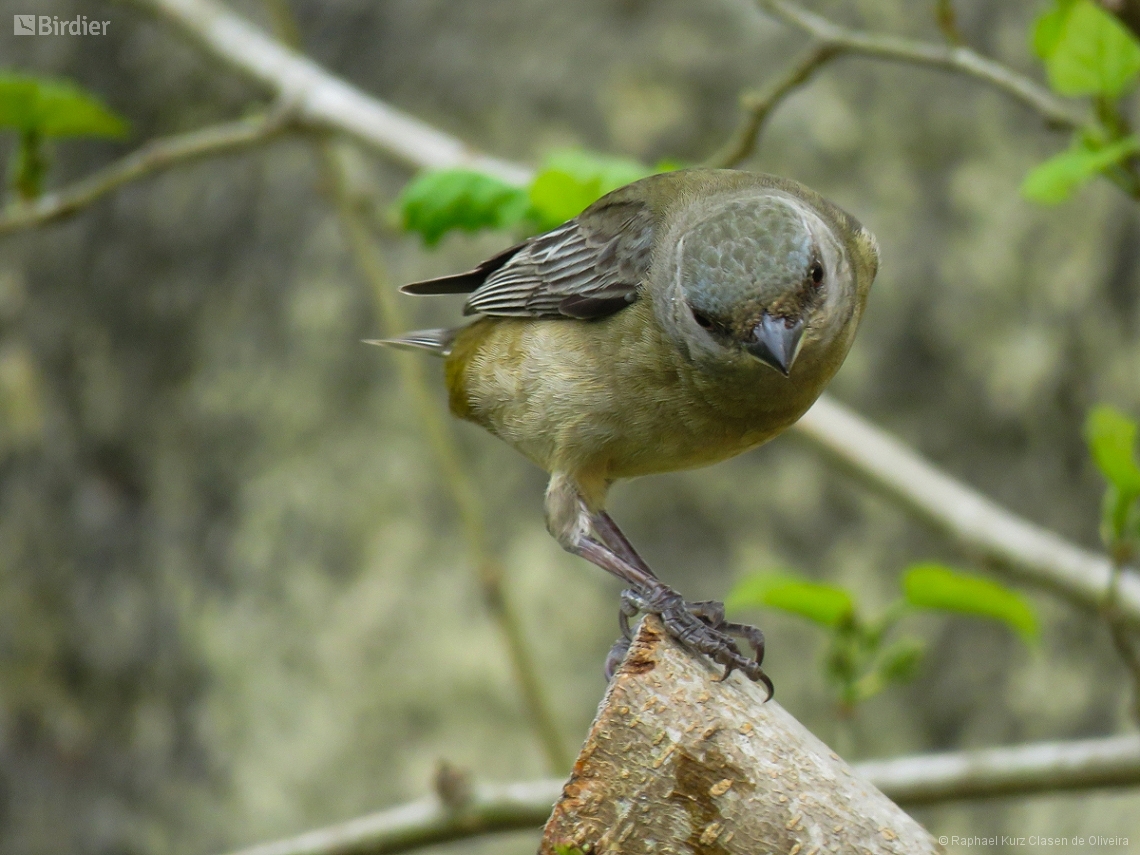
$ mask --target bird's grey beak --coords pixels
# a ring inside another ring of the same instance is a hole
[[[746,349],[753,355],[787,377],[797,355],[803,332],[803,320],[798,318],[790,327],[782,318],[775,318],[765,313],[752,332],[752,340],[745,344]]]

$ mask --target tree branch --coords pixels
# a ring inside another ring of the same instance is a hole
[[[876,58],[951,70],[979,80],[1009,95],[1040,114],[1052,128],[1073,129],[1088,123],[1086,118],[1073,112],[1070,105],[1031,79],[994,60],[988,58],[965,46],[941,45],[891,35],[866,32],[843,27],[785,0],[755,0],[762,10],[811,35],[824,44],[838,47],[849,53],[857,53]]]
[[[721,680],[719,668],[666,634],[659,617],[645,616],[628,652],[606,692],[573,771],[545,827],[540,855],[553,855],[566,848],[586,852],[655,855],[660,852],[747,855],[762,852],[857,852],[863,855],[933,855],[941,850],[929,833],[844,762],[775,701],[766,702],[767,689],[741,676]]]
[[[260,116],[204,128],[178,135],[154,140],[118,161],[67,187],[45,193],[31,202],[15,201],[8,204],[0,216],[0,234],[42,225],[72,214],[126,184],[199,159],[231,153],[263,144],[277,137],[289,129],[292,119],[286,108]]]
[[[1140,580],[1135,572],[1123,572],[1113,595],[1113,566],[1108,557],[1086,551],[1052,532],[1027,522],[933,466],[905,445],[828,396],[823,396],[795,426],[796,432],[855,475],[943,532],[983,563],[1021,582],[1048,590],[1087,609],[1099,612],[1112,596],[1119,617],[1133,627],[1140,627]]]
[[[1140,734],[1067,742],[1040,743],[972,751],[923,755],[857,764],[854,768],[900,805],[915,806],[958,800],[1015,796],[1110,787],[1129,787],[1140,785]]]
[[[449,807],[438,797],[431,797],[286,839],[257,845],[236,851],[230,855],[384,855],[496,832],[540,828],[549,816],[552,806],[562,789],[562,779],[546,779],[532,782],[476,786],[470,800],[460,808]]]
[[[767,118],[785,97],[810,80],[816,71],[843,52],[843,48],[832,44],[819,44],[810,49],[776,81],[762,92],[749,91],[742,94],[741,103],[744,115],[739,126],[732,137],[721,150],[709,158],[705,165],[720,168],[734,167],[748,157],[755,149]]]
[[[325,130],[335,130],[383,152],[413,169],[465,166],[520,184],[529,182],[530,169],[479,153],[460,141],[368,95],[320,67],[307,57],[291,50],[214,0],[133,0],[137,4],[173,24],[208,53],[266,88],[275,98],[290,105],[302,125]]]

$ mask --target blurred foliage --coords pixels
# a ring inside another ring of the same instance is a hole
[[[633,160],[577,150],[564,150],[549,155],[527,189],[517,188],[491,176],[465,169],[451,169],[426,172],[411,180],[401,193],[396,204],[399,219],[404,230],[420,234],[428,246],[435,246],[442,236],[452,230],[472,231],[518,227],[529,233],[549,230],[572,218],[604,194],[653,173],[676,167],[665,161],[653,170]]]
[[[1140,466],[1137,455],[1137,423],[1112,407],[1102,404],[1090,412],[1086,420],[1085,434],[1092,457],[1108,484],[1102,507],[1102,538],[1112,554],[1123,562],[1138,554],[1137,546],[1140,542]]]
[[[1133,88],[1140,73],[1140,42],[1118,19],[1092,0],[1053,0],[1052,6],[1038,17],[1032,29],[1031,40],[1034,52],[1044,62],[1050,84],[1057,93],[1066,96],[1094,96],[1101,119],[1098,125],[1078,131],[1070,148],[1041,164],[1028,174],[1020,189],[1025,197],[1043,204],[1056,204],[1069,198],[1076,189],[1099,174],[1106,174],[1135,156],[1140,147],[1140,139],[1128,133],[1127,124],[1122,120],[1118,101]],[[1140,197],[1135,178],[1130,178],[1128,190]]]
[[[71,81],[4,71],[0,71],[0,128],[11,128],[19,134],[19,144],[9,171],[9,183],[22,199],[32,199],[41,194],[49,163],[44,144],[46,139],[69,137],[100,137],[119,138],[127,135],[128,127],[126,120],[111,111],[96,97]]]
[[[854,596],[842,587],[805,580],[792,574],[765,572],[747,575],[735,584],[725,601],[728,612],[764,607],[780,610],[808,620],[828,631],[829,645],[822,665],[825,678],[835,687],[840,711],[844,716],[891,684],[907,682],[916,675],[926,643],[913,638],[891,640],[887,638],[901,619],[914,609],[945,611],[995,620],[1006,624],[1028,642],[1037,640],[1039,632],[1035,612],[1021,595],[988,579],[929,562],[912,565],[903,572],[903,596],[886,607],[878,618],[869,618],[857,608]]]

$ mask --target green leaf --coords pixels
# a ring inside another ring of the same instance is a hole
[[[1140,466],[1137,461],[1136,453],[1137,423],[1110,406],[1102,405],[1093,409],[1086,418],[1085,435],[1092,456],[1098,468],[1113,487],[1128,501],[1140,494]]]
[[[1140,43],[1115,17],[1090,0],[1075,0],[1060,4],[1039,19],[1034,30],[1033,45],[1036,52],[1044,58],[1050,83],[1054,90],[1066,96],[1097,95],[1117,98],[1131,86],[1140,72]]]
[[[850,621],[854,614],[854,604],[849,592],[839,587],[807,581],[790,575],[770,573],[750,575],[736,584],[726,599],[726,607],[730,612],[749,607],[771,607],[795,614],[827,627],[836,627]]]
[[[104,106],[99,99],[67,80],[43,78],[3,71],[0,75],[0,127],[12,128],[24,133],[34,133],[44,137],[75,137],[79,136],[122,137],[127,133],[128,126],[125,120]]]
[[[552,228],[574,217],[599,198],[609,192],[655,172],[637,161],[576,150],[566,150],[554,153],[548,159],[530,187],[531,216],[542,230]]]
[[[494,177],[467,169],[449,169],[419,174],[405,187],[395,204],[404,230],[419,233],[427,245],[435,245],[447,231],[455,229],[474,231],[487,228],[496,229],[506,228],[523,220],[527,214],[528,204],[526,191]]]
[[[1005,623],[1022,636],[1027,642],[1036,639],[1038,632],[1037,618],[1032,608],[1020,594],[988,579],[970,574],[964,574],[933,562],[913,565],[905,571],[903,585],[906,600],[916,607],[949,611],[997,620]]]
[[[1059,203],[1069,198],[1075,189],[1093,177],[1140,150],[1140,137],[1134,135],[1099,148],[1090,147],[1088,143],[1080,143],[1040,164],[1027,175],[1021,186],[1021,194],[1029,200],[1048,205]]]
[[[1057,0],[1053,8],[1048,10],[1039,16],[1032,29],[1032,36],[1031,40],[1034,53],[1042,60],[1047,60],[1053,53],[1061,38],[1065,22],[1076,0]]]

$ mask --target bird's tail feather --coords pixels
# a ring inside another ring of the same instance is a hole
[[[387,339],[365,340],[363,343],[384,346],[389,346],[406,350],[424,350],[441,357],[446,357],[449,353],[458,329],[429,329],[410,332],[398,337]]]

